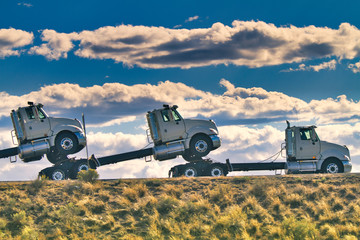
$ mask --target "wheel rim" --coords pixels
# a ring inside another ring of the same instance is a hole
[[[192,168],[188,168],[190,169],[186,169],[185,172],[185,176],[188,177],[195,177],[196,175],[196,171]]]
[[[197,152],[203,153],[207,151],[208,147],[208,145],[206,141],[204,140],[200,140],[195,143],[195,148]]]
[[[332,163],[328,164],[326,169],[327,171],[327,173],[337,173],[339,172],[339,168],[337,164],[335,163]]]
[[[62,171],[58,170],[57,170],[53,172],[52,177],[53,180],[64,180],[65,178],[64,173]]]
[[[222,169],[218,168],[219,167],[215,167],[213,168],[212,168],[211,172],[211,176],[218,177],[223,175]]]
[[[78,168],[78,172],[83,171],[81,170],[85,171],[88,171],[89,169],[88,165],[84,163],[85,164],[80,164]]]
[[[73,148],[74,143],[73,142],[71,138],[65,137],[67,138],[64,138],[62,139],[60,144],[62,148],[63,149],[67,151]]]

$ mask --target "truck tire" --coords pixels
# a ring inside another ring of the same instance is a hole
[[[77,164],[77,169],[76,167],[77,171],[77,172],[84,171],[88,171],[89,170],[89,166],[88,166],[87,162],[85,162]]]
[[[78,147],[78,142],[75,135],[69,132],[62,132],[64,133],[60,133],[56,138],[55,143],[55,148],[56,150],[59,154],[67,156],[69,154],[75,153],[77,151]]]
[[[223,168],[221,166],[217,165],[211,165],[209,168],[208,174],[210,175],[208,176],[217,177],[223,176],[225,175],[224,172]]]
[[[75,164],[73,168],[72,168],[70,172],[71,172],[70,177],[72,179],[77,179],[77,176],[80,171],[85,170],[83,171],[88,171],[89,169],[89,167],[87,161],[80,161],[76,163]]]
[[[190,153],[196,157],[196,158],[200,158],[205,156],[208,155],[212,147],[212,145],[211,141],[209,137],[205,135],[197,135],[193,137],[190,142]]]
[[[50,178],[52,180],[56,180],[56,181],[60,180],[64,180],[66,179],[66,175],[64,171],[62,169],[56,168],[55,169],[51,171]]]
[[[344,172],[343,166],[339,160],[334,158],[331,158],[327,160],[322,164],[322,168],[321,171],[324,173],[332,173],[330,174],[340,173]]]
[[[196,177],[197,175],[197,170],[193,167],[186,167],[184,171],[184,176],[187,177]]]

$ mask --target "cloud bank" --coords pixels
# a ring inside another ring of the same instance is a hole
[[[360,57],[360,30],[348,23],[342,23],[337,30],[325,27],[308,26],[304,27],[286,26],[277,27],[273,24],[260,21],[243,21],[235,20],[230,27],[218,22],[209,28],[189,29],[171,29],[163,27],[135,26],[129,25],[107,26],[91,31],[84,30],[80,32],[64,33],[49,29],[43,30],[41,36],[43,43],[39,46],[34,46],[27,50],[29,54],[43,55],[50,60],[57,60],[61,58],[66,58],[70,51],[77,56],[90,59],[110,59],[128,66],[138,66],[142,68],[188,68],[222,64],[226,65],[231,64],[238,66],[259,67],[306,61],[307,60],[334,57],[340,59],[352,59]],[[3,40],[9,46],[2,50],[14,51],[14,47],[22,47],[32,42],[19,43],[15,45],[14,41]],[[329,61],[330,65],[313,67],[315,71],[327,68],[332,69],[334,63]],[[1,29],[0,31],[14,31],[32,36],[32,33],[27,33],[20,30],[10,29]],[[11,53],[2,53],[2,56],[14,55],[16,51]],[[196,16],[188,19],[195,20]],[[0,47],[2,41],[0,36]]]
[[[348,98],[344,94],[334,99],[330,98],[306,102],[298,98],[292,97],[280,92],[268,91],[262,88],[249,88],[235,87],[230,81],[223,79],[219,83],[224,90],[223,94],[215,94],[190,87],[182,83],[174,83],[170,81],[160,82],[156,85],[146,84],[127,85],[118,83],[106,83],[102,86],[96,85],[89,87],[81,87],[76,84],[60,84],[42,87],[39,91],[35,91],[21,96],[14,96],[4,92],[0,92],[0,101],[4,103],[0,107],[0,118],[7,118],[10,111],[30,101],[41,102],[55,115],[73,117],[75,112],[77,116],[84,112],[91,127],[108,127],[139,119],[143,119],[146,112],[155,108],[159,108],[164,104],[179,104],[180,112],[186,117],[197,117],[212,118],[220,125],[233,125],[283,122],[287,119],[293,121],[312,122],[318,124],[353,122],[359,121],[360,115],[360,102]]]

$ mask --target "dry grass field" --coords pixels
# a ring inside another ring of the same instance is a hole
[[[353,174],[323,175],[308,175],[244,177],[154,179],[137,179],[88,182],[67,180],[59,182],[40,180],[29,182],[0,182],[0,239],[177,239],[360,239],[360,175]]]

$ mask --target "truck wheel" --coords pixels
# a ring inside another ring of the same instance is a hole
[[[187,167],[184,172],[184,176],[187,177],[196,177],[197,175],[197,170],[193,167]]]
[[[56,150],[62,155],[66,155],[70,154],[75,153],[78,148],[78,143],[76,138],[72,133],[64,132],[65,133],[61,133],[56,137],[55,146]]]
[[[211,143],[210,138],[204,135],[198,135],[194,137],[193,138],[190,143],[190,152],[196,157],[200,157],[200,158],[205,156],[208,155],[211,149]]]
[[[337,160],[335,159],[329,159],[324,162],[322,166],[322,172],[325,173],[329,173],[333,174],[338,173],[342,173],[344,171],[343,168],[342,164]]]
[[[73,179],[77,179],[77,176],[80,171],[87,171],[89,170],[89,166],[88,166],[87,162],[82,161],[77,163],[76,163],[74,167],[72,168],[70,178]]]
[[[77,168],[77,172],[84,171],[88,171],[89,169],[89,167],[87,163],[86,162],[78,164],[76,170]]]
[[[224,176],[224,172],[223,168],[217,165],[213,166],[210,166],[209,173],[209,175],[213,177],[217,177]]]
[[[66,175],[64,171],[61,169],[56,168],[56,169],[53,170],[50,175],[51,180],[64,180],[66,179]]]

